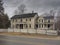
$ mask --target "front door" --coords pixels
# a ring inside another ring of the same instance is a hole
[[[23,24],[20,24],[20,29],[23,29]]]

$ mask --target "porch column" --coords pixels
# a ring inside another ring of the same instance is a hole
[[[39,29],[39,25],[38,23],[38,27]]]

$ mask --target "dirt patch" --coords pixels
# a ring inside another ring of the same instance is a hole
[[[55,38],[59,36],[51,36],[40,34],[34,34],[26,33],[14,32],[3,32],[1,33],[0,34],[12,35],[23,36],[30,36],[35,37],[39,37],[44,38],[42,37],[47,38]]]
[[[22,36],[28,38],[34,38],[41,39],[45,39],[56,40],[60,40],[60,36],[52,36],[40,34],[34,34],[26,33],[14,32],[4,32],[0,33],[2,35],[6,35],[17,36]]]

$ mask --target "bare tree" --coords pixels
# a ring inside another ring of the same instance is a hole
[[[55,27],[56,29],[60,30],[60,20],[57,20]]]
[[[23,4],[22,4],[18,7],[18,11],[19,9],[21,13],[24,13],[25,9],[26,11],[26,6]]]
[[[18,15],[19,14],[18,10],[15,10],[14,13],[14,15]]]
[[[16,9],[14,13],[17,14],[21,14],[25,13],[26,9],[26,5],[25,4],[21,4],[20,6],[19,4],[17,11]]]
[[[51,9],[53,10],[50,10],[50,15],[55,16],[55,12],[56,14],[55,10]]]
[[[56,29],[59,29],[60,31],[60,11],[57,12],[56,21],[57,19],[56,24]]]
[[[50,16],[53,16],[54,18],[54,29],[57,29],[57,25],[58,27],[57,23],[56,19],[57,21],[56,16],[56,10],[52,9],[54,10],[50,10]]]

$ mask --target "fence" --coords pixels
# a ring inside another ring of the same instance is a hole
[[[0,29],[0,32],[17,32],[28,33],[34,33],[41,34],[52,35],[58,35],[58,31],[54,30],[46,30],[34,29]]]
[[[0,32],[8,32],[8,29],[0,29]]]

